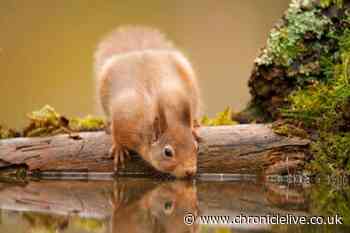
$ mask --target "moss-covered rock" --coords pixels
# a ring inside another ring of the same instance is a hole
[[[289,124],[280,124],[275,127],[276,132],[284,135],[288,135],[299,132],[298,128],[304,130],[313,141],[311,148],[315,158],[310,167],[313,171],[341,172],[350,173],[350,91],[350,0],[329,0],[293,0],[281,21],[275,27],[270,34],[266,46],[255,61],[254,68],[249,83],[250,91],[253,97],[248,108],[260,108],[265,121],[281,120]]]
[[[341,4],[334,4],[333,1],[321,1],[303,0],[293,0],[285,14],[281,20],[272,30],[269,36],[266,47],[262,51],[255,61],[253,70],[249,82],[250,92],[252,96],[250,107],[255,106],[262,107],[266,121],[277,119],[281,116],[279,109],[290,102],[287,98],[291,92],[307,86],[312,86],[318,83],[325,83],[333,78],[333,65],[339,63],[341,58],[339,52],[342,45],[342,39],[348,32],[350,26],[349,7],[350,3],[347,1]]]

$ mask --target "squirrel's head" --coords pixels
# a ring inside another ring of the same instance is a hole
[[[149,155],[151,164],[158,170],[172,175],[179,178],[192,177],[197,173],[197,166],[198,144],[196,135],[193,128],[193,124],[189,108],[185,108],[178,111],[167,114],[161,111],[160,116],[155,120],[154,127],[155,136],[151,146]]]
[[[162,172],[168,173],[176,177],[181,178],[188,177],[192,177],[196,174],[197,170],[197,162],[198,144],[192,132],[192,129],[187,127],[183,127],[172,127],[167,130],[152,144],[150,156],[152,165],[157,169]]]

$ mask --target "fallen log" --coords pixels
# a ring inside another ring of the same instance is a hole
[[[275,134],[269,125],[257,124],[248,124],[246,125],[203,127],[198,131],[202,140],[199,146],[198,173],[224,173],[275,174],[292,173],[301,169],[305,163],[307,149],[309,141],[305,139],[285,137]],[[62,174],[73,172],[79,173],[100,172],[113,172],[112,160],[107,156],[111,143],[110,135],[103,132],[83,132],[75,135],[64,134],[50,137],[32,138],[20,138],[0,140],[0,170],[13,167],[24,166],[30,172]],[[126,167],[120,171],[120,174],[132,174],[147,175],[158,174],[151,167],[140,159],[137,155],[133,155],[131,161],[127,162]]]

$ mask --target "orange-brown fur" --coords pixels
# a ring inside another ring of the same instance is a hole
[[[123,164],[130,151],[136,152],[145,160],[158,170],[180,177],[191,176],[196,173],[197,153],[197,146],[194,122],[198,119],[200,110],[199,89],[195,75],[188,60],[166,40],[162,34],[153,29],[142,27],[125,27],[115,31],[106,38],[99,46],[95,56],[96,60],[95,65],[99,98],[103,109],[109,119],[111,125],[112,143],[111,154],[115,159],[115,168]],[[164,156],[164,151],[173,152],[171,158]]]

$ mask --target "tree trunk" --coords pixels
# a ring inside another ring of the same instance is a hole
[[[204,127],[200,128],[199,136],[203,139],[199,146],[198,173],[245,173],[261,175],[294,172],[302,169],[306,158],[306,151],[309,141],[304,139],[283,137],[274,133],[269,125],[257,124],[249,124],[247,125]],[[44,175],[59,175],[90,174],[98,172],[104,172],[110,175],[113,170],[113,164],[112,159],[108,158],[108,152],[111,145],[111,137],[104,132],[85,132],[74,135],[62,135],[38,138],[20,138],[0,140],[0,170],[13,167],[24,166],[30,172],[38,172]],[[131,161],[127,161],[126,168],[121,170],[120,174],[145,176],[157,174],[152,168],[140,159],[137,155],[133,155]]]

